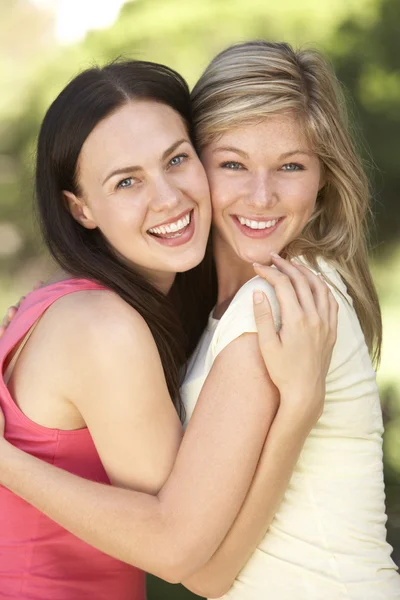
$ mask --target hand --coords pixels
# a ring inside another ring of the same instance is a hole
[[[5,331],[15,316],[18,310],[21,303],[25,298],[25,296],[22,296],[16,305],[9,307],[6,314],[3,319],[2,324],[0,327],[0,340]],[[43,286],[43,281],[39,281],[34,285],[33,290],[38,289],[42,284]]]
[[[325,393],[325,381],[334,345],[336,340],[338,305],[333,295],[321,276],[314,275],[311,270],[297,262],[290,262],[274,254],[272,260],[275,267],[254,265],[256,273],[267,281],[273,286],[280,305],[282,325],[280,331],[276,332],[269,301],[263,292],[255,291],[254,296],[254,311],[258,330],[260,349],[271,379],[280,391],[282,402],[294,397],[300,399],[300,406],[311,411],[318,420],[322,412]]]

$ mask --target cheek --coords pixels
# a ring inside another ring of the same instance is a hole
[[[200,162],[200,168],[198,168],[194,171],[188,173],[185,183],[185,187],[189,196],[197,201],[204,209],[211,210],[210,190],[208,178]]]
[[[287,184],[283,190],[284,196],[291,209],[294,214],[298,214],[300,216],[304,215],[308,217],[312,212],[314,208],[318,191],[318,182],[312,181],[308,181],[300,182],[296,185],[291,185]]]
[[[127,193],[126,195],[120,194],[120,198],[107,198],[106,202],[99,206],[96,212],[98,225],[106,237],[117,238],[126,232],[133,233],[143,226],[146,213],[145,205],[141,202],[138,202],[135,197],[135,202]]]
[[[231,206],[236,199],[237,192],[237,188],[232,178],[228,177],[223,173],[216,172],[209,177],[209,181],[213,214],[215,217],[220,216],[223,211]]]

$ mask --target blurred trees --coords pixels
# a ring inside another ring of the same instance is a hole
[[[337,74],[345,86],[355,106],[355,118],[374,160],[371,176],[374,183],[375,213],[377,217],[377,237],[381,251],[385,251],[384,247],[399,241],[400,227],[400,209],[398,197],[400,186],[399,158],[400,154],[400,51],[399,26],[400,4],[399,0],[381,0],[376,7],[376,18],[371,22],[363,22],[354,18],[346,20],[335,33],[337,44],[332,56]]]

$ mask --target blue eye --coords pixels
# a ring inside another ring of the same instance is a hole
[[[304,167],[301,165],[297,163],[289,163],[282,166],[282,170],[289,172],[299,171],[300,170],[304,170]]]
[[[133,183],[133,178],[131,177],[121,180],[117,185],[117,189],[121,189],[128,188],[132,187]]]
[[[183,163],[186,158],[188,158],[188,155],[186,154],[181,154],[174,157],[169,161],[168,166],[178,166]]]
[[[242,164],[238,162],[234,161],[226,161],[221,164],[221,167],[224,168],[232,170],[239,170],[243,168],[244,168]]]

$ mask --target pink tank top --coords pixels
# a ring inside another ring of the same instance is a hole
[[[31,600],[145,600],[145,574],[141,571],[110,557],[81,541],[14,494],[0,485],[0,599]],[[87,428],[73,431],[46,428],[33,422],[22,413],[12,399],[4,381],[4,364],[7,357],[51,304],[64,295],[83,290],[100,290],[102,286],[84,279],[70,279],[35,291],[28,295],[0,342],[0,406],[4,413],[6,425],[5,436],[13,445],[43,460],[87,479],[110,484]]]

